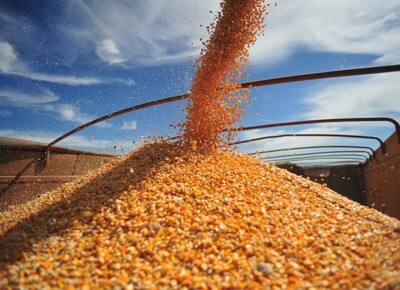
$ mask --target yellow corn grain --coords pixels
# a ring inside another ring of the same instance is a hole
[[[196,289],[223,288],[263,289],[284,288],[362,288],[369,287],[395,289],[400,285],[400,248],[399,221],[349,200],[322,186],[250,157],[223,151],[207,153],[164,141],[145,145],[136,151],[111,162],[79,179],[26,204],[11,208],[0,214],[1,229],[0,242],[0,288],[25,288],[42,289],[55,287],[92,288],[111,288],[115,286],[137,289],[181,289],[185,287]],[[61,210],[65,219],[54,218]],[[134,177],[129,171],[134,168]]]

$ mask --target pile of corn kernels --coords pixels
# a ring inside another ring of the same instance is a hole
[[[251,157],[231,153],[226,151],[206,153],[174,143],[159,141],[142,147],[127,155],[111,162],[73,182],[69,183],[30,202],[10,209],[0,214],[0,289],[36,288],[93,289],[97,288],[128,289],[347,289],[398,289],[400,282],[400,222],[345,198],[322,186]]]
[[[247,98],[234,83],[241,77],[241,69],[247,60],[249,46],[253,44],[262,26],[265,8],[262,0],[226,0],[221,4],[222,12],[217,17],[217,26],[211,25],[212,35],[200,57],[191,95],[192,103],[188,108],[188,118],[184,126],[183,145],[179,142],[158,141],[144,145],[137,150],[110,162],[78,179],[25,204],[10,208],[0,214],[0,288],[11,289],[29,288],[34,289],[60,288],[65,289],[323,289],[398,289],[400,282],[400,222],[345,198],[322,186],[251,157],[232,153],[227,150],[213,150],[225,141],[220,134],[241,119],[241,102]]]

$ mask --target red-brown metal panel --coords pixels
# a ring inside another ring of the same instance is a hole
[[[385,142],[386,150],[387,152],[384,156],[379,148],[376,152],[376,158],[366,164],[363,170],[363,177],[367,200],[367,204],[386,214],[400,219],[400,145],[398,142],[396,132],[394,132]]]
[[[48,164],[43,164],[35,158],[40,154],[43,154],[47,144],[42,144],[30,141],[6,138],[0,138],[0,191],[2,191],[0,198],[0,210],[3,210],[10,205],[16,205],[33,199],[45,192],[53,189],[65,183],[73,180],[87,172],[97,168],[114,157],[110,155],[87,151],[75,150],[60,147],[54,148],[51,152]],[[21,170],[34,160],[36,162],[18,178],[12,186],[9,186],[10,183]]]

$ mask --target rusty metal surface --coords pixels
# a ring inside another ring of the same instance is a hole
[[[0,138],[0,189],[3,193],[0,197],[0,210],[4,210],[7,206],[22,203],[30,200],[45,192],[56,188],[66,182],[71,181],[83,174],[100,166],[105,162],[116,157],[116,155],[106,154],[89,151],[82,151],[59,147],[55,148],[50,157],[52,161],[44,167],[37,161],[37,157],[47,145],[36,142],[31,142],[24,140],[6,138]],[[10,183],[21,170],[21,168],[28,167],[19,178],[14,183],[12,187],[7,187]],[[33,166],[27,167],[30,163]]]
[[[44,143],[27,140],[5,137],[0,137],[0,151],[18,151],[23,152],[21,151],[28,152],[44,152],[44,150],[48,144]],[[109,154],[102,152],[78,149],[68,148],[57,146],[52,147],[52,152],[55,153],[71,154],[78,155],[82,155],[82,154],[86,155],[103,156],[114,157],[114,154]]]
[[[397,142],[397,138],[396,133],[393,133],[385,142],[387,152],[383,155],[379,149],[376,150],[376,159],[373,160],[367,163],[363,169],[363,177],[368,205],[373,207],[382,212],[389,215],[400,219],[400,146]]]
[[[78,176],[22,176],[18,181],[10,190],[6,192],[4,196],[0,200],[0,211],[5,210],[9,206],[20,204],[26,202],[35,198],[39,196],[44,192],[52,190],[65,183],[75,180]],[[0,188],[5,187],[14,176],[0,176]]]

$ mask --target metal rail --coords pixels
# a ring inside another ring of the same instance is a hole
[[[230,143],[230,145],[237,145],[261,140],[278,138],[287,137],[337,137],[352,138],[367,139],[371,139],[376,140],[379,142],[382,153],[382,154],[386,154],[386,150],[384,142],[379,138],[374,136],[357,135],[339,134],[310,134],[294,133],[292,134],[288,134],[272,135],[255,138],[250,139],[242,140],[235,142]]]
[[[326,152],[322,152],[324,153],[316,154],[310,154],[312,153],[306,154],[286,155],[286,157],[278,157],[276,156],[259,158],[262,160],[278,161],[285,160],[294,160],[315,158],[316,159],[322,159],[325,157],[330,157],[334,156],[341,157],[356,157],[361,158],[366,162],[368,161],[368,157],[364,155],[360,154],[351,154],[346,153],[334,154],[326,154]]]
[[[362,155],[358,155],[359,157],[355,154],[347,156],[338,154],[338,155],[318,156],[308,156],[289,158],[284,159],[270,160],[267,158],[263,158],[263,160],[271,162],[278,162],[278,163],[286,161],[290,161],[290,162],[294,161],[298,161],[311,160],[315,161],[316,159],[325,160],[325,159],[330,160],[330,159],[337,160],[341,159],[342,160],[353,160],[366,161],[365,159],[366,157]]]
[[[371,158],[371,154],[374,158],[375,157],[375,153],[373,149],[371,147],[363,146],[340,145],[324,145],[322,146],[313,146],[293,147],[285,148],[270,150],[266,150],[249,153],[247,154],[249,155],[253,155],[270,153],[277,152],[287,151],[298,150],[303,150],[321,148],[346,148],[351,149],[349,148],[358,149],[367,149],[371,151],[370,155],[369,153],[369,158]]]
[[[364,155],[367,159],[368,161],[369,156],[370,156],[368,151],[362,150],[335,150],[333,151],[320,151],[308,153],[292,154],[279,155],[271,156],[260,158],[261,160],[270,158],[270,159],[274,158],[274,159],[278,158],[282,158],[294,156],[307,156],[324,154],[328,154],[345,153],[364,153],[368,155],[368,157]]]
[[[323,165],[317,165],[321,163],[315,163],[315,161],[313,165],[304,166],[304,165],[300,166],[303,168],[309,167],[310,168],[331,168],[332,166],[351,165],[361,166],[362,164],[362,163],[355,161],[335,161],[331,162],[325,161],[327,162],[323,162]],[[279,164],[291,164],[298,165],[293,163],[287,162]],[[308,161],[299,161],[302,162],[309,163],[307,162],[311,160],[306,160]],[[327,166],[322,166],[324,165],[329,165]],[[263,163],[267,163],[269,162],[265,162]]]
[[[279,127],[291,126],[304,125],[312,124],[331,123],[354,122],[388,122],[392,123],[395,127],[398,142],[400,145],[400,124],[395,120],[391,118],[383,117],[368,117],[364,118],[340,118],[320,119],[310,120],[296,121],[276,123],[260,125],[244,127],[240,127],[234,128],[230,131],[246,131],[260,129]]]
[[[393,72],[400,71],[400,64],[395,65],[381,66],[374,67],[360,68],[323,72],[289,76],[262,80],[243,83],[240,85],[244,88],[248,88],[261,86],[272,85],[294,82],[322,79],[342,77],[373,74]]]
[[[342,159],[346,161],[334,161],[337,159],[331,159],[334,160],[330,162],[325,160],[319,162],[315,160],[300,160],[296,162],[301,163],[305,163],[324,164],[331,163],[335,164],[339,163],[343,164],[348,163],[357,163],[358,165],[362,165],[364,164],[357,159]],[[293,163],[291,164],[295,164],[297,165],[299,164]],[[291,163],[290,160],[289,163]],[[278,163],[279,165],[279,162]]]

